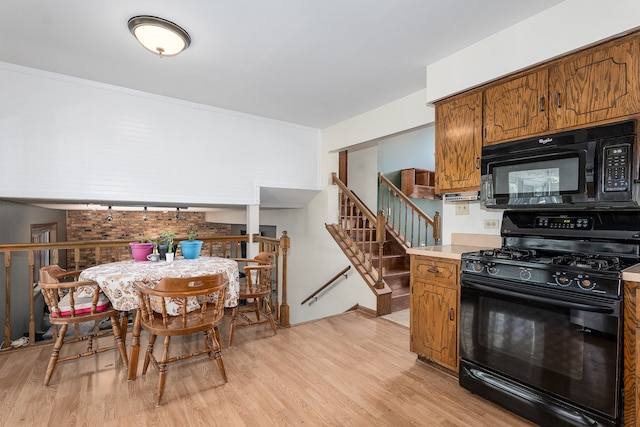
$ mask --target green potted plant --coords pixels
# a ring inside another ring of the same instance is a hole
[[[153,252],[154,244],[152,241],[143,237],[139,241],[130,243],[131,250],[134,260],[139,261],[147,261],[147,256]]]
[[[199,257],[200,253],[203,243],[203,241],[194,239],[196,234],[193,230],[188,233],[188,240],[184,240],[180,242],[182,254],[185,259],[195,259]]]
[[[166,260],[166,254],[171,253],[175,254],[176,248],[174,244],[175,233],[170,232],[166,227],[160,235],[158,239],[161,242],[158,246],[161,261],[162,260]]]

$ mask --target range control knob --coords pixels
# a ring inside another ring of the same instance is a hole
[[[588,278],[584,278],[578,282],[579,286],[579,287],[585,290],[592,290],[594,287],[595,289],[595,282],[593,282],[589,279]]]
[[[555,279],[557,284],[560,286],[565,287],[570,285],[571,281],[571,279],[567,277],[564,273],[559,273],[561,274],[557,274]]]
[[[521,269],[519,275],[521,280],[530,280],[532,275],[530,270],[526,269]]]
[[[477,262],[478,263],[474,263],[473,268],[474,271],[479,272],[483,270],[483,265],[481,263]]]
[[[499,271],[498,267],[495,264],[491,263],[492,264],[487,264],[487,272],[490,274],[494,275],[498,273]]]

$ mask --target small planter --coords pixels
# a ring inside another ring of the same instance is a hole
[[[162,260],[166,260],[166,255],[168,252],[168,244],[158,244],[158,252],[160,255],[160,259]],[[177,245],[175,244],[174,244],[171,252],[175,254],[175,253],[177,249]]]
[[[199,257],[200,253],[203,243],[203,241],[199,240],[185,240],[180,242],[181,250],[182,254],[185,259],[195,259]]]
[[[132,255],[135,261],[147,261],[147,256],[153,252],[154,243],[146,243],[132,242],[130,244]]]

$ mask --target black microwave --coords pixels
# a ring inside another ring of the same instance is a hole
[[[636,145],[636,123],[634,119],[620,122],[483,147],[481,161],[481,203],[488,208],[508,209],[513,208],[556,208],[625,207],[638,206],[638,157],[640,151]]]

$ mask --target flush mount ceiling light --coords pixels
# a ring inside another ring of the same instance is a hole
[[[142,45],[148,50],[160,56],[172,56],[176,55],[188,47],[191,43],[191,39],[188,33],[183,29],[174,23],[164,19],[152,16],[134,16],[128,22],[128,27],[131,32]]]

